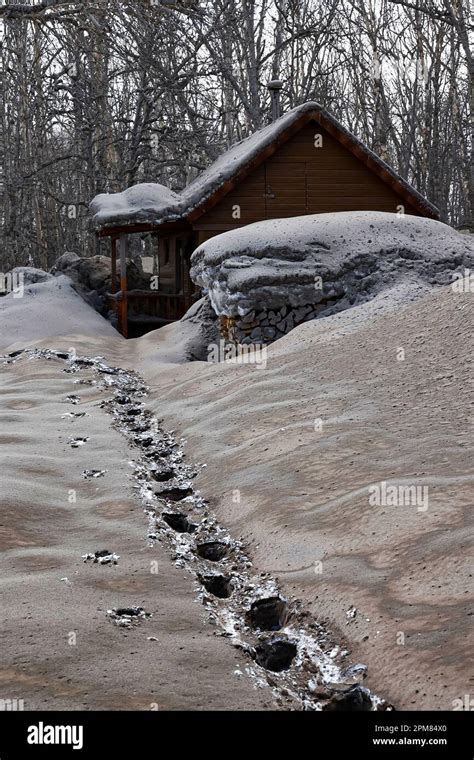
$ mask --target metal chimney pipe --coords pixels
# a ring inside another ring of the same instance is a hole
[[[269,91],[271,95],[272,117],[272,121],[276,121],[281,116],[281,112],[280,93],[283,87],[283,82],[280,80],[270,80],[267,86]]]

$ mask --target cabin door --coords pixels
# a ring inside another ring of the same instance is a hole
[[[281,162],[274,159],[265,165],[265,180],[266,218],[288,217],[302,215],[307,212],[306,169],[306,162]]]

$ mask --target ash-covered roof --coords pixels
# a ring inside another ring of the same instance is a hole
[[[243,179],[249,171],[253,170],[261,157],[262,161],[308,122],[314,119],[366,165],[423,214],[430,217],[438,218],[440,212],[431,203],[358,139],[317,102],[309,101],[291,110],[274,122],[233,146],[217,159],[178,195],[162,185],[150,183],[136,185],[120,193],[98,195],[91,201],[90,208],[93,229],[99,229],[143,223],[157,225],[178,220],[195,219],[218,197],[222,197]]]
[[[162,184],[152,183],[142,183],[131,187],[122,192],[114,193],[103,193],[96,196],[89,205],[89,210],[92,217],[93,226],[97,229],[111,225],[115,226],[142,223],[160,223],[166,219],[174,219],[179,218],[179,212],[174,210],[179,208],[181,201],[180,196]]]

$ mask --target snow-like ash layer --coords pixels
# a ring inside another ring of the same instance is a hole
[[[198,470],[185,462],[181,446],[170,431],[164,431],[144,403],[148,390],[137,373],[106,365],[102,358],[73,357],[62,351],[27,349],[0,358],[7,365],[23,359],[62,359],[67,363],[63,371],[72,375],[86,371],[88,376],[72,380],[76,385],[89,384],[108,395],[99,405],[111,414],[115,425],[127,438],[137,455],[131,463],[135,487],[141,500],[148,523],[147,538],[151,545],[160,540],[171,550],[176,565],[191,573],[199,599],[206,608],[217,634],[225,637],[249,658],[245,671],[258,686],[266,683],[272,687],[275,699],[306,710],[388,710],[390,706],[362,685],[366,675],[366,667],[358,663],[349,667],[347,660],[348,652],[341,649],[328,630],[308,614],[297,600],[288,599],[282,594],[278,581],[269,574],[256,574],[242,544],[218,523],[201,494],[193,488],[192,481]],[[150,614],[139,605],[127,608],[112,607],[106,613],[115,625],[131,629],[148,618]],[[119,558],[107,549],[84,555],[83,560],[100,561],[100,557]],[[78,397],[70,395],[66,400],[73,404]],[[91,477],[97,477],[102,471],[91,471]]]
[[[157,183],[140,183],[121,192],[112,194],[104,193],[98,195],[91,201],[89,209],[92,216],[92,223],[96,228],[108,224],[125,224],[133,222],[159,222],[164,217],[171,219],[178,217],[181,201],[181,197],[165,186]]]
[[[13,291],[0,298],[0,318],[2,328],[0,334],[0,349],[5,350],[17,343],[26,343],[51,337],[70,336],[79,333],[83,336],[117,337],[117,331],[78,295],[70,278],[64,275],[54,277],[40,270],[29,268],[19,268],[12,271],[24,277],[24,291],[20,297]]]
[[[443,223],[419,217],[381,212],[360,211],[312,215],[259,222],[221,234],[203,243],[193,254],[191,276],[198,285],[207,290],[216,313],[221,316],[238,317],[254,309],[272,309],[288,306],[294,308],[338,299],[329,311],[324,311],[324,316],[368,300],[382,290],[404,279],[426,282],[427,286],[451,282],[460,269],[474,267],[474,246],[471,240]]]

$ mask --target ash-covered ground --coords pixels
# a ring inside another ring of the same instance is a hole
[[[290,694],[276,696],[272,682],[260,685],[245,668],[271,670],[267,665],[295,659],[286,625],[264,634],[288,640],[270,651],[250,633],[251,652],[234,646],[231,636],[216,635],[232,597],[226,597],[230,574],[244,575],[221,559],[185,559],[179,552],[200,537],[198,530],[176,530],[199,524],[203,516],[170,502],[160,513],[159,530],[166,540],[149,544],[149,525],[143,513],[142,452],[114,425],[98,386],[82,382],[90,368],[65,373],[70,356],[103,357],[106,364],[140,374],[149,390],[144,404],[161,429],[171,436],[196,474],[191,480],[224,535],[241,546],[255,577],[272,579],[271,595],[282,597],[328,633],[328,641],[346,652],[347,667],[366,665],[363,687],[400,709],[448,709],[470,689],[469,625],[472,588],[470,567],[473,433],[471,423],[472,349],[474,281],[464,272],[465,256],[453,267],[449,247],[440,246],[441,237],[430,233],[429,241],[414,240],[417,247],[440,247],[434,270],[429,256],[401,257],[407,266],[401,279],[391,277],[366,302],[299,326],[267,348],[265,365],[204,362],[209,344],[219,339],[208,303],[198,304],[186,320],[128,342],[78,296],[64,276],[28,284],[23,298],[0,297],[1,353],[29,346],[62,350],[64,358],[13,361],[0,369],[2,435],[1,552],[6,638],[2,683],[6,697],[20,684],[32,707],[149,709],[152,702],[173,709],[300,707]],[[449,230],[469,257],[471,240]],[[202,604],[204,582],[211,585],[211,610]],[[159,574],[150,573],[150,556],[158,561]],[[202,574],[201,561],[212,563],[213,572]],[[254,601],[243,593],[247,614]],[[365,672],[357,667],[351,676],[359,680]],[[146,443],[146,429],[136,435]]]

